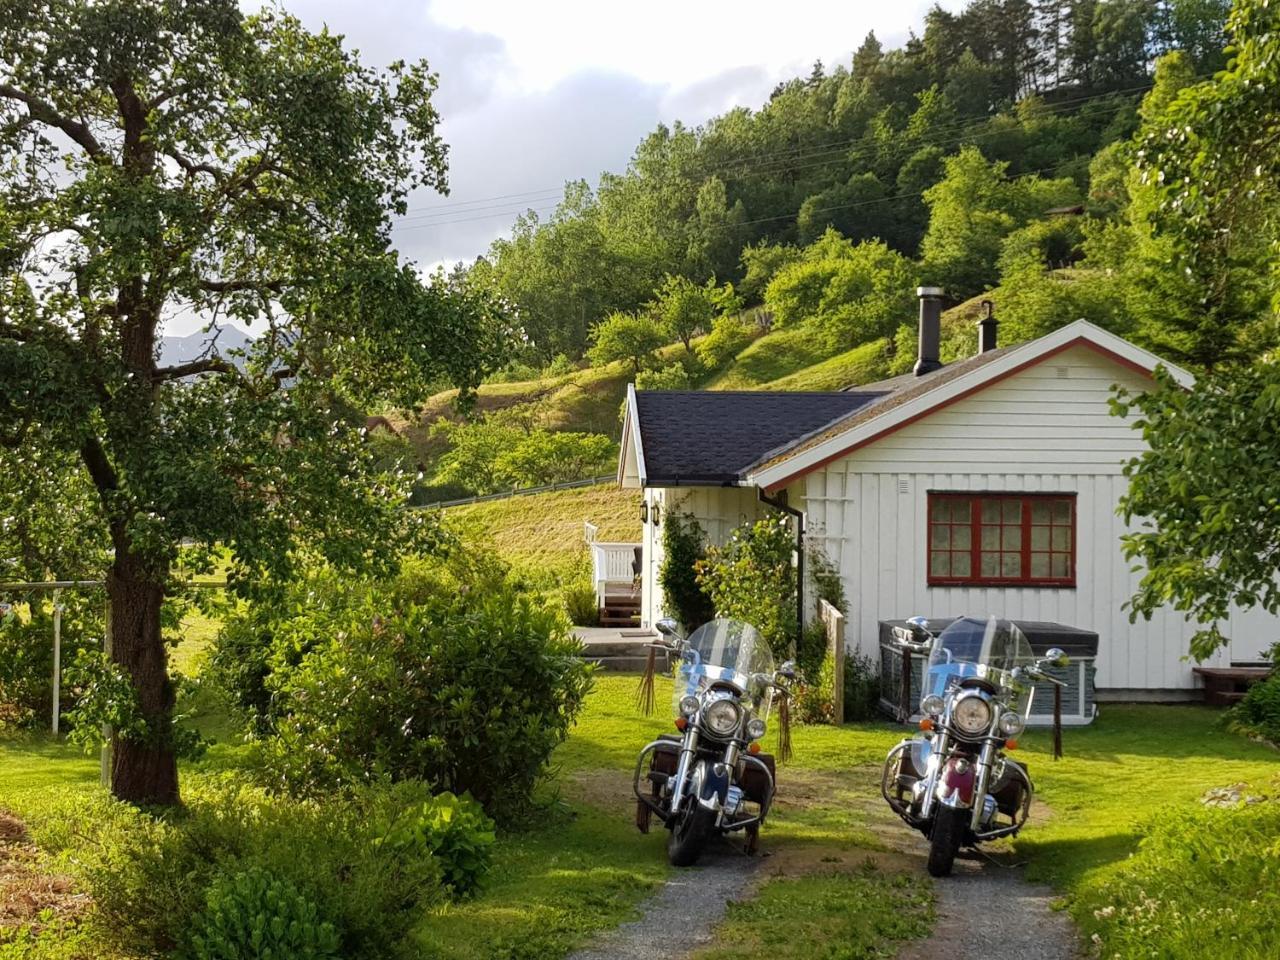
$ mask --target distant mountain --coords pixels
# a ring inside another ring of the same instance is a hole
[[[170,366],[195,360],[207,354],[211,340],[215,353],[232,361],[238,366],[243,366],[243,358],[230,355],[231,351],[243,350],[254,340],[252,336],[234,325],[225,324],[212,331],[200,331],[184,336],[162,336],[159,362],[163,366]]]

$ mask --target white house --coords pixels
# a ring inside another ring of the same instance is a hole
[[[1098,699],[1181,699],[1196,696],[1197,679],[1186,656],[1193,626],[1172,609],[1132,624],[1124,607],[1140,577],[1122,555],[1120,537],[1127,529],[1116,508],[1126,485],[1122,465],[1144,448],[1141,434],[1108,409],[1114,385],[1141,392],[1162,360],[1135,345],[1082,320],[1032,342],[997,349],[993,319],[980,324],[979,353],[945,367],[936,360],[942,291],[922,287],[920,355],[915,373],[841,393],[629,392],[619,471],[621,485],[644,490],[642,621],[650,625],[664,613],[659,586],[662,517],[674,511],[691,513],[715,542],[738,524],[783,507],[802,515],[804,537],[838,566],[849,603],[849,646],[877,658],[878,622],[918,615],[934,618],[993,613],[1014,619],[1056,622],[1096,633],[1099,637],[1096,682]],[[1257,611],[1233,615],[1225,631],[1233,640],[1207,667],[1256,662],[1280,634],[1280,621]],[[1189,373],[1164,363],[1179,383],[1192,386]]]

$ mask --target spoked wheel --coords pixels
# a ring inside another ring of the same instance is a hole
[[[939,804],[930,836],[930,849],[927,866],[930,875],[936,877],[945,877],[951,875],[955,859],[964,839],[970,812]]]
[[[707,810],[690,798],[689,806],[680,816],[672,828],[668,843],[668,861],[674,866],[691,866],[697,861],[714,827],[715,815],[713,811]]]

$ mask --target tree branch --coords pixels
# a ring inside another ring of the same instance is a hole
[[[63,116],[50,104],[9,84],[0,83],[0,98],[15,100],[25,104],[33,118],[59,129],[81,147],[94,159],[106,159],[106,152],[94,136],[87,125]]]
[[[161,382],[175,380],[185,377],[208,372],[237,373],[237,369],[234,365],[220,357],[215,355],[176,365],[157,369],[153,376],[153,382]]]
[[[193,161],[174,149],[170,148],[163,151],[164,155],[172,159],[185,172],[190,176],[200,173],[206,173],[219,183],[223,182],[225,178],[225,172],[211,164]]]
[[[118,489],[118,477],[106,454],[99,439],[90,435],[82,442],[80,453],[83,461],[99,493],[103,496]]]
[[[269,291],[273,293],[279,293],[283,287],[283,283],[279,281],[244,279],[237,280],[200,280],[198,284],[202,290],[213,293],[222,293],[248,291]]]

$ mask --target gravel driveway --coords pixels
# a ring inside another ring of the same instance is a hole
[[[909,944],[899,955],[898,960],[1070,960],[1080,955],[1078,935],[1066,913],[1052,909],[1054,895],[1050,889],[1025,883],[1021,870],[968,854],[956,861],[953,876],[934,881],[937,921],[929,938]],[[924,873],[923,859],[919,868]]]
[[[714,929],[725,915],[727,904],[746,893],[761,862],[760,857],[747,857],[742,851],[740,835],[732,835],[731,840],[712,841],[695,867],[676,870],[658,893],[644,904],[641,918],[600,935],[591,945],[570,955],[569,960],[672,960],[685,956],[712,941]],[[654,856],[665,856],[662,846],[655,845]],[[654,829],[660,839],[665,839],[665,831]]]

